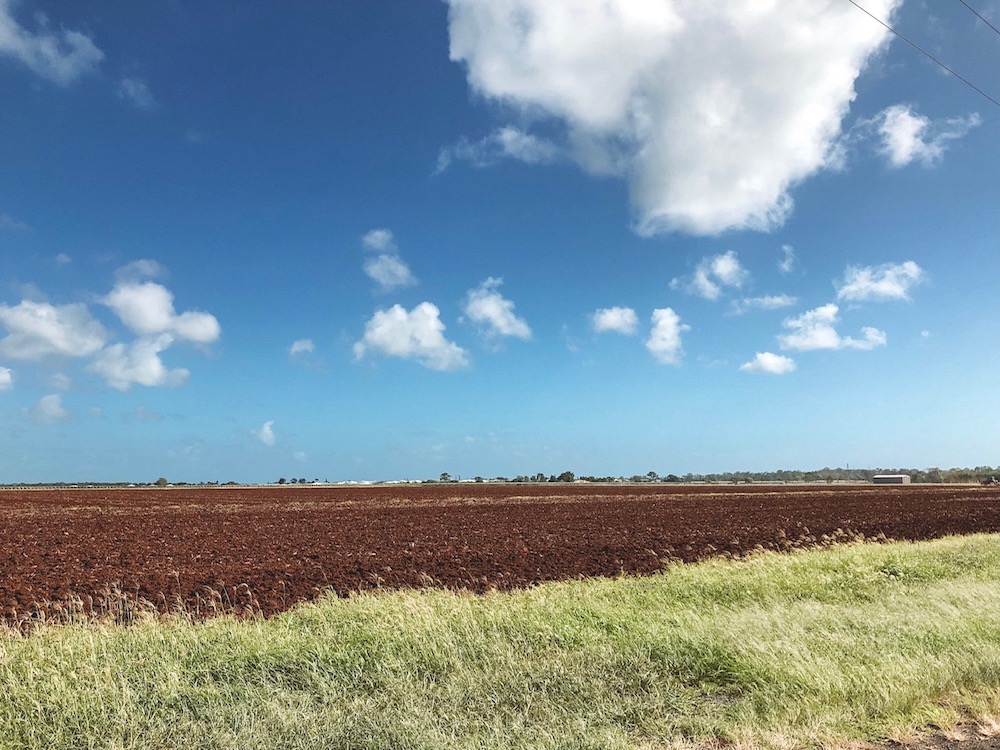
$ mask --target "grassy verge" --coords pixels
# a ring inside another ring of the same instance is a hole
[[[30,635],[0,634],[0,748],[660,748],[725,741],[748,747],[793,748],[871,740],[971,718],[987,721],[1000,714],[1000,536],[977,536],[917,544],[861,545],[671,568],[657,577],[550,584],[525,592],[477,597],[438,591],[390,593],[326,600],[266,621],[152,622],[123,628],[104,625],[44,626]]]

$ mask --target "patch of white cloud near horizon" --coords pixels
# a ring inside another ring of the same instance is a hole
[[[362,239],[365,249],[376,254],[367,258],[363,265],[364,272],[377,283],[382,291],[389,291],[399,288],[416,285],[417,281],[407,264],[401,258],[391,230],[382,228],[369,231]]]
[[[424,302],[417,305],[412,311],[408,311],[398,304],[387,310],[377,310],[367,323],[363,338],[353,345],[355,359],[361,360],[369,351],[404,359],[414,359],[422,365],[432,370],[447,371],[466,367],[469,363],[466,351],[444,337],[445,326],[440,319],[440,311],[433,303]]]
[[[19,4],[14,0],[0,0],[0,54],[15,58],[41,77],[61,85],[67,85],[77,78],[95,69],[104,57],[104,53],[97,48],[90,37],[78,31],[62,29],[57,32],[51,30],[45,17],[37,14],[38,30],[34,32],[29,31],[19,24],[13,16],[13,10]]]
[[[741,315],[752,309],[769,310],[779,309],[791,306],[797,303],[798,298],[788,295],[783,294],[781,295],[768,295],[757,297],[735,300],[731,303],[734,312]]]
[[[752,361],[745,363],[739,367],[740,371],[754,373],[780,375],[789,373],[796,369],[796,363],[791,358],[769,352],[758,352]]]
[[[875,127],[881,140],[880,150],[894,168],[900,168],[916,161],[927,167],[932,166],[942,158],[949,142],[964,137],[972,128],[981,124],[981,118],[976,112],[964,118],[950,118],[932,122],[929,118],[915,113],[909,105],[899,104],[886,108],[870,121],[862,121],[859,125]]]
[[[731,250],[722,254],[705,258],[701,261],[690,279],[674,278],[669,286],[673,289],[682,288],[689,293],[699,296],[710,301],[716,301],[721,295],[723,287],[740,288],[750,275],[741,264],[736,253]]]
[[[58,306],[43,302],[24,300],[16,306],[0,305],[0,324],[8,331],[8,335],[0,340],[0,355],[19,360],[38,360],[48,356],[82,357],[91,355],[101,349],[108,337],[106,330],[99,322],[92,318],[88,309],[82,302]]]
[[[645,346],[660,363],[672,365],[679,365],[683,354],[681,334],[690,330],[690,326],[681,322],[679,316],[670,308],[654,309],[652,316],[652,329]]]
[[[51,394],[43,397],[31,407],[22,408],[22,414],[32,421],[44,425],[54,425],[68,420],[73,416],[62,404],[61,396],[57,394]]]
[[[833,350],[846,349],[869,350],[886,345],[887,339],[885,332],[873,327],[862,327],[862,339],[841,336],[834,327],[839,321],[839,307],[832,302],[804,313],[797,317],[787,319],[781,324],[792,332],[778,336],[780,348],[801,351],[826,349]]]
[[[155,282],[120,281],[101,302],[113,310],[127,327],[139,336],[149,336],[162,333],[171,333],[179,339],[194,343],[205,344],[211,343],[218,339],[221,332],[220,325],[214,316],[205,312],[190,311],[178,314],[173,307],[173,294],[165,287]]]
[[[5,391],[13,389],[14,379],[13,372],[10,368],[0,367],[0,391]]]
[[[629,336],[635,334],[638,326],[638,318],[634,309],[625,307],[600,308],[592,314],[591,318],[594,331],[599,333],[606,332],[613,332]]]
[[[918,264],[913,261],[907,261],[899,264],[888,263],[873,267],[847,267],[843,283],[837,290],[837,299],[855,302],[874,300],[878,301],[895,300],[909,300],[909,290],[923,280],[925,274]]]
[[[274,446],[276,443],[276,436],[273,430],[274,420],[269,420],[264,423],[260,429],[253,432],[256,438],[263,444],[269,446]]]
[[[301,339],[293,342],[289,350],[290,356],[312,353],[315,351],[315,347],[314,342],[310,339]]]
[[[116,91],[119,98],[129,103],[137,109],[143,111],[151,111],[157,107],[157,102],[146,82],[134,77],[124,77],[119,81]]]
[[[503,278],[489,277],[477,287],[468,292],[463,310],[465,315],[478,326],[488,338],[503,337],[511,337],[527,340],[531,338],[532,332],[526,321],[515,314],[515,304],[502,296],[498,290],[503,283]]]
[[[879,24],[867,23],[849,3],[790,0],[781,3],[705,2],[698,0],[606,0],[509,0],[487,3],[476,0],[449,0],[450,58],[465,65],[468,82],[477,94],[515,108],[526,121],[553,120],[566,130],[565,154],[589,173],[618,175],[627,181],[640,235],[677,231],[709,236],[731,229],[770,230],[782,224],[792,210],[791,187],[836,162],[841,123],[855,94],[853,85],[868,61],[892,36]],[[867,10],[887,20],[903,0],[869,0]]]
[[[529,134],[514,126],[509,125],[499,128],[493,133],[474,143],[463,137],[455,145],[441,149],[434,174],[442,173],[455,161],[467,162],[476,167],[492,166],[504,158],[512,158],[528,164],[547,164],[560,159],[561,150],[556,144],[546,139]]]
[[[168,369],[159,357],[161,353],[170,347],[174,340],[170,333],[163,333],[157,336],[141,338],[129,344],[118,343],[105,347],[88,367],[89,370],[102,376],[111,387],[123,392],[128,390],[134,384],[152,387],[161,386],[178,386],[186,382],[190,374],[188,370],[183,368]]]

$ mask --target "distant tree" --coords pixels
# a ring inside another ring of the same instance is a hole
[[[558,476],[556,481],[563,482],[575,482],[575,476],[573,472],[569,471],[565,471]]]
[[[164,487],[168,485],[168,480],[164,477],[160,476],[155,482],[155,486]]]
[[[451,482],[453,477],[447,472],[443,472],[440,474],[439,481],[442,482]]]
[[[278,481],[279,486],[280,485],[282,485],[286,484],[286,480],[287,481],[285,477],[280,477]]]
[[[300,477],[299,479],[299,483],[302,484],[306,484],[307,482],[307,481],[304,477]]]
[[[646,474],[649,482],[655,482],[659,481],[659,477],[656,471],[651,471]]]

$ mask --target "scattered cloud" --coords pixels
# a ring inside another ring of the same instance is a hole
[[[749,279],[749,274],[741,264],[736,253],[730,250],[723,254],[705,258],[700,262],[693,275],[688,279],[676,278],[672,280],[670,286],[674,289],[681,288],[690,293],[711,301],[717,300],[721,295],[723,287],[739,288]]]
[[[0,56],[9,56],[19,61],[41,77],[60,85],[67,85],[79,77],[94,70],[104,57],[103,52],[97,48],[90,37],[78,31],[63,29],[57,32],[51,30],[46,17],[39,15],[34,16],[39,27],[34,33],[21,26],[13,16],[13,10],[18,4],[13,0],[0,0]]]
[[[313,353],[315,350],[314,342],[310,339],[301,339],[293,342],[289,350],[290,356],[293,356]]]
[[[12,370],[5,367],[0,367],[0,391],[5,391],[13,389],[14,379]]]
[[[646,343],[646,347],[660,363],[672,365],[678,365],[683,355],[681,334],[690,330],[690,326],[682,323],[678,315],[670,308],[654,309],[652,316],[653,327],[649,338]]]
[[[60,253],[55,256],[54,260],[57,266],[63,267],[72,263],[72,258],[68,255],[64,253]]]
[[[932,166],[942,158],[949,142],[964,137],[972,128],[981,124],[981,117],[975,113],[963,118],[950,118],[932,122],[929,118],[915,113],[908,105],[899,104],[886,108],[872,120],[861,122],[862,128],[874,126],[881,141],[880,151],[888,159],[891,166],[899,168],[916,161],[927,167]]]
[[[440,371],[447,371],[462,368],[469,364],[466,351],[444,337],[445,325],[441,322],[439,309],[431,302],[423,302],[410,311],[397,304],[388,310],[377,310],[367,323],[363,338],[354,344],[353,350],[356,359],[361,359],[370,351],[405,359],[414,359],[427,368]]]
[[[734,314],[743,314],[751,310],[757,309],[762,310],[774,310],[792,306],[796,304],[798,300],[797,298],[789,295],[781,294],[783,295],[769,295],[735,300],[731,303]]]
[[[4,229],[18,231],[29,231],[30,229],[29,225],[10,216],[4,213],[0,213],[0,229]]]
[[[66,374],[61,372],[57,372],[52,375],[49,381],[50,387],[59,391],[68,391],[72,384],[71,379]]]
[[[136,283],[148,278],[157,278],[166,274],[166,269],[157,261],[150,259],[138,259],[116,269],[115,274],[116,281],[120,283]]]
[[[627,181],[639,234],[678,231],[710,236],[731,229],[770,230],[782,224],[792,210],[791,187],[834,163],[841,122],[855,94],[853,84],[870,57],[888,42],[889,32],[877,24],[858,23],[857,9],[847,4],[792,0],[780,3],[701,3],[664,0],[583,3],[572,0],[508,0],[502,3],[449,0],[450,58],[464,65],[469,84],[476,93],[515,110],[527,121],[548,121],[564,132],[565,152],[586,172],[619,176]],[[868,10],[887,19],[902,0],[870,0]]]
[[[830,303],[804,313],[800,316],[783,320],[783,326],[792,332],[778,336],[780,348],[801,351],[824,349],[849,349],[868,350],[887,344],[886,334],[877,328],[869,327],[862,328],[862,338],[841,337],[836,331],[835,326],[839,320],[839,309],[836,304]]]
[[[365,250],[373,254],[366,258],[363,267],[364,272],[377,283],[382,291],[389,291],[399,288],[416,285],[417,281],[408,266],[401,258],[391,231],[383,228],[369,231],[362,239]]]
[[[185,368],[168,369],[158,356],[173,344],[174,338],[168,333],[163,333],[157,336],[141,338],[129,344],[118,343],[107,346],[97,356],[88,368],[103,377],[110,386],[120,391],[127,391],[134,384],[152,387],[157,386],[179,386],[187,380],[190,372]]]
[[[796,363],[791,358],[769,352],[758,352],[752,361],[746,363],[740,366],[740,370],[744,372],[779,375],[791,372],[796,369]]]
[[[260,429],[253,432],[254,436],[263,444],[269,446],[274,446],[276,443],[276,436],[273,429],[274,421],[270,420],[264,423]]]
[[[503,282],[502,278],[489,277],[478,286],[467,293],[464,309],[464,314],[481,329],[488,338],[511,337],[527,340],[531,338],[532,332],[525,320],[516,316],[514,312],[515,304],[502,296],[498,290]]]
[[[638,325],[638,318],[634,309],[623,307],[600,308],[591,315],[594,332],[614,332],[626,335],[635,335]]]
[[[177,314],[174,309],[172,293],[165,287],[155,282],[119,281],[110,293],[100,301],[111,308],[127,327],[140,336],[149,336],[168,332],[179,339],[194,343],[207,344],[217,340],[221,332],[217,319],[209,313],[192,311]]]
[[[469,163],[476,167],[490,167],[505,158],[510,158],[530,164],[546,164],[557,160],[560,154],[560,148],[551,141],[529,134],[516,127],[508,125],[498,129],[493,133],[476,142],[472,142],[464,138],[454,145],[440,150],[435,173],[440,173],[446,170],[452,163],[457,161]]]
[[[51,394],[43,397],[32,406],[22,409],[22,413],[33,422],[45,425],[53,425],[69,420],[73,415],[63,407],[60,394]]]
[[[888,263],[873,267],[847,267],[843,283],[837,290],[837,299],[855,302],[874,300],[878,301],[893,300],[910,300],[909,293],[910,288],[921,282],[925,274],[918,264],[912,261],[908,261],[898,264]]]
[[[90,355],[101,349],[107,339],[107,333],[101,324],[92,318],[86,306],[80,303],[58,306],[47,303],[25,300],[15,306],[0,305],[0,323],[9,334],[0,341],[0,355],[19,360],[37,360],[52,355],[82,357]]]
[[[794,270],[797,260],[794,249],[791,245],[786,244],[781,247],[782,257],[778,264],[778,268],[781,273],[787,274]]]
[[[157,107],[157,103],[147,83],[135,77],[124,77],[119,81],[116,91],[119,98],[127,102],[137,109],[144,111],[151,111]]]

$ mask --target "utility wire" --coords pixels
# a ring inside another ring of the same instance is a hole
[[[853,5],[922,54],[927,57],[953,76],[961,81],[998,107],[1000,109],[1000,101],[991,96],[971,82],[946,65],[938,59],[870,12],[853,0],[847,0]]]
[[[962,4],[988,26],[996,33],[1000,36],[1000,30],[989,21],[982,15],[971,6],[964,0],[959,0]]]

